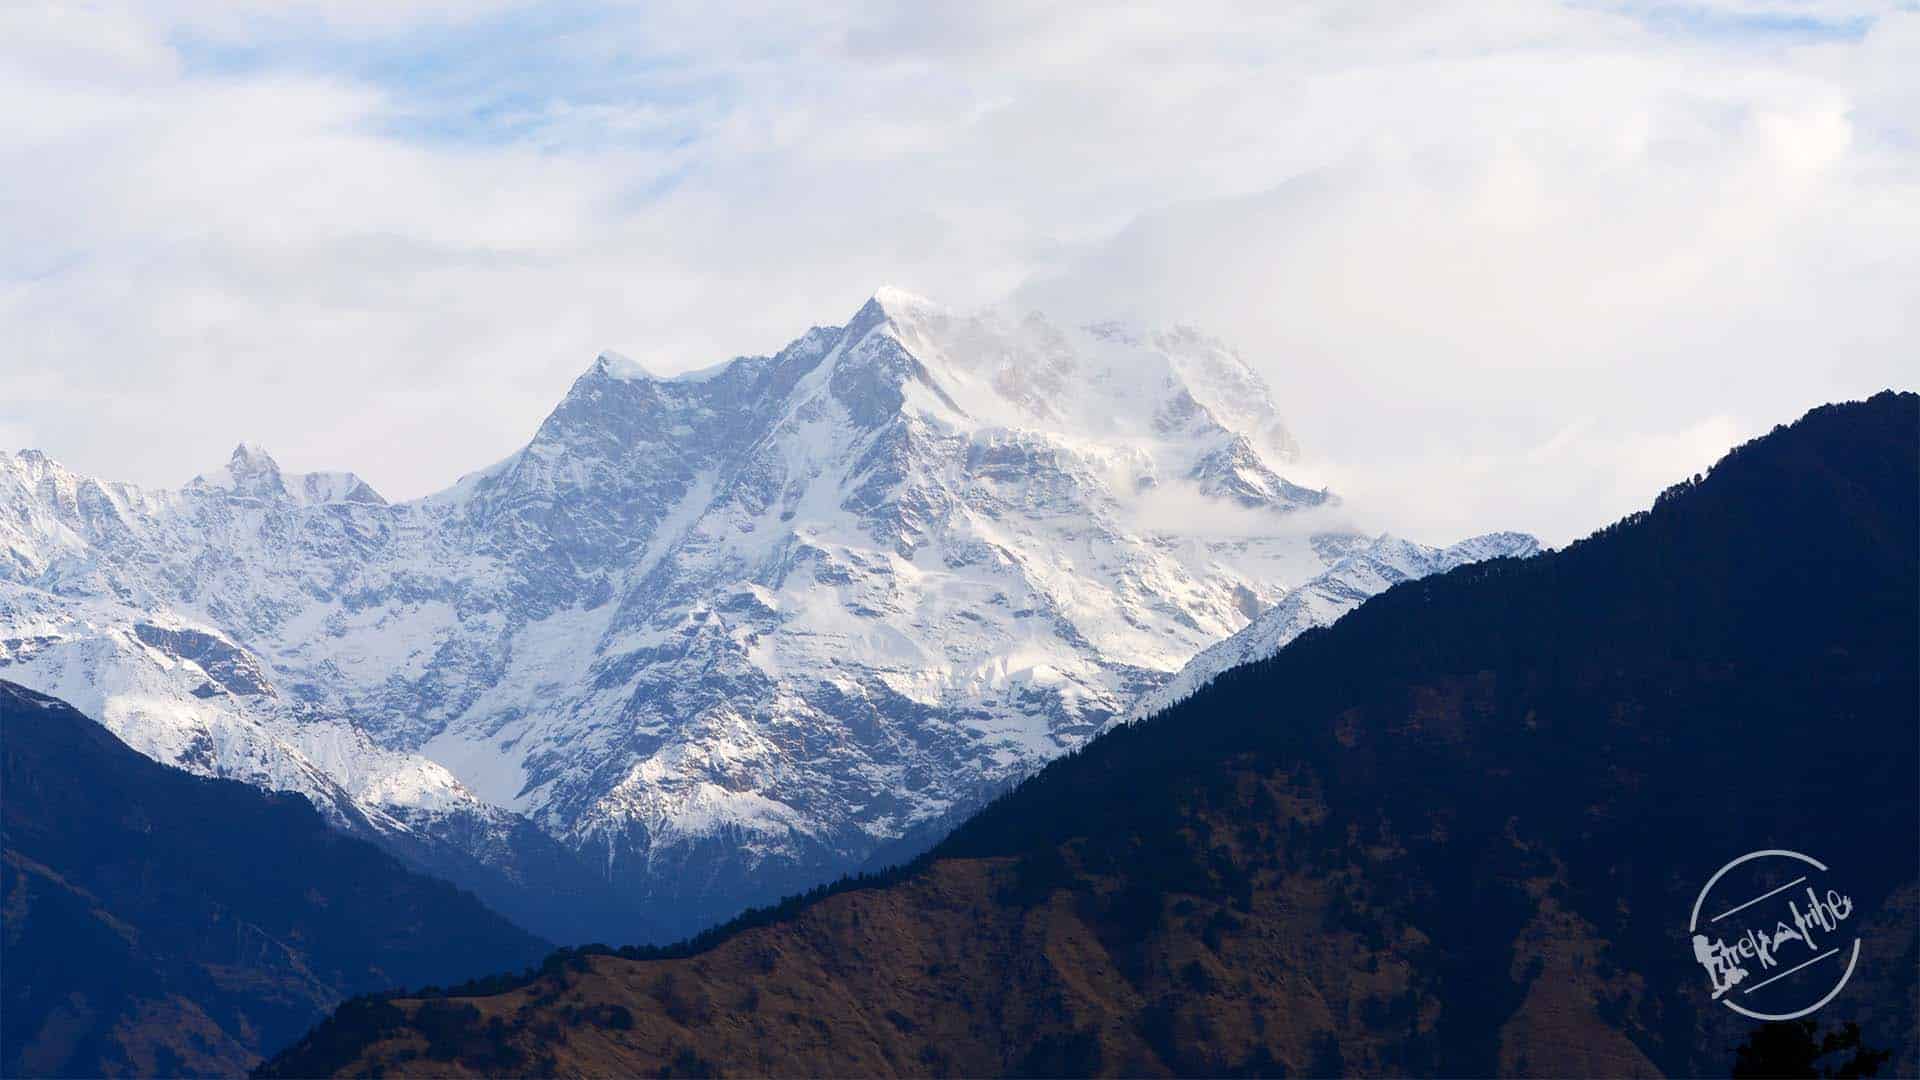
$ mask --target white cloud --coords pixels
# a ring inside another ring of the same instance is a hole
[[[178,5],[12,8],[0,28],[0,93],[16,107],[0,142],[10,190],[0,215],[0,431],[27,432],[79,468],[150,483],[178,483],[244,438],[266,442],[291,468],[354,467],[392,495],[422,494],[511,450],[601,347],[671,370],[776,345],[809,324],[843,317],[885,280],[968,305],[1013,292],[1051,307],[1197,321],[1237,342],[1270,376],[1297,431],[1355,508],[1425,540],[1508,526],[1563,540],[1651,498],[1660,461],[1691,472],[1705,442],[1760,430],[1816,402],[1911,380],[1920,269],[1919,15],[1880,7],[1702,4],[1678,27],[1624,7],[1511,4],[1144,5],[1113,13],[1021,4],[798,6],[746,13],[650,4],[600,13],[444,5]]]

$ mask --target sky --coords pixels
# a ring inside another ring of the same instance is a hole
[[[11,4],[0,9],[0,171],[0,448],[33,447],[92,475],[169,487],[220,464],[238,441],[263,443],[288,470],[353,469],[392,499],[427,494],[514,451],[603,348],[668,372],[775,349],[813,324],[840,324],[881,284],[899,285],[962,309],[997,304],[1077,320],[1196,325],[1232,343],[1266,378],[1305,451],[1298,479],[1334,486],[1365,525],[1436,543],[1509,527],[1561,544],[1643,505],[1735,444],[1820,404],[1920,379],[1920,5],[1711,0],[1701,3],[1315,2],[1073,6],[1019,3],[573,4],[150,1],[138,4]]]

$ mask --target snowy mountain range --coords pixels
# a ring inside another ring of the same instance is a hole
[[[1532,538],[1501,533],[1440,550],[1345,529],[1332,496],[1284,478],[1299,453],[1261,379],[1233,351],[1195,332],[1056,327],[1039,316],[961,315],[897,290],[882,289],[843,326],[810,330],[781,351],[668,378],[612,353],[596,358],[521,451],[431,497],[392,505],[351,473],[287,474],[255,446],[176,491],[152,491],[78,475],[34,450],[0,458],[0,675],[69,701],[157,760],[309,795],[328,817],[460,882],[548,937],[639,937],[687,930],[833,876],[958,814],[1114,722],[1180,698],[1220,670],[1334,618],[1392,583],[1478,558],[1532,553]]]
[[[1394,585],[1488,559],[1508,557],[1523,558],[1539,553],[1538,541],[1526,533],[1502,532],[1483,535],[1440,549],[1384,535],[1339,557],[1327,570],[1293,590],[1234,635],[1204,649],[1166,681],[1141,696],[1117,723],[1143,719],[1186,699],[1224,671],[1269,656],[1309,628],[1329,625],[1370,597]]]

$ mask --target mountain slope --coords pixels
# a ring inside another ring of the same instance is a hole
[[[1441,550],[1386,535],[1341,557],[1329,569],[1300,586],[1236,634],[1201,651],[1169,679],[1140,698],[1128,712],[1128,720],[1150,716],[1187,697],[1226,670],[1269,656],[1308,629],[1330,625],[1373,595],[1397,584],[1492,558],[1528,558],[1541,550],[1536,539],[1520,532],[1482,535]]]
[[[0,671],[41,689],[97,703],[103,723],[165,762],[305,793],[342,824],[362,817],[397,852],[450,844],[508,882],[539,881],[523,818],[618,888],[631,908],[686,931],[916,843],[1103,727],[1192,658],[1374,540],[1347,528],[1328,493],[1286,479],[1298,452],[1263,382],[1234,352],[1193,332],[1055,327],[1039,317],[961,316],[898,290],[882,289],[843,326],[812,329],[779,352],[668,378],[612,354],[594,360],[521,451],[425,500],[390,505],[349,474],[288,475],[254,446],[178,491],[156,492],[84,478],[33,452],[0,460]],[[644,928],[617,923],[606,936],[640,941]]]
[[[1920,767],[1920,397],[1894,394],[1823,409],[1729,454],[1703,480],[1673,489],[1653,507],[1560,552],[1470,566],[1387,590],[1330,628],[1303,634],[1275,656],[1229,671],[1156,717],[1114,731],[1056,763],[970,821],[912,870],[753,919],[680,951],[571,957],[531,980],[492,984],[476,996],[361,1002],[276,1060],[269,1074],[499,1070],[642,1074],[1293,1074],[1592,1075],[1721,1074],[1748,1025],[1710,1000],[1684,921],[1702,883],[1733,856],[1771,846],[1813,851],[1844,876],[1860,917],[1861,967],[1823,1016],[1857,1020],[1905,1073],[1918,1061],[1912,970],[1920,952],[1920,855],[1912,845]]]
[[[443,767],[420,756],[380,746],[364,731],[281,691],[257,657],[219,632],[181,619],[164,608],[144,609],[122,601],[71,597],[0,585],[0,605],[19,636],[0,638],[0,671],[97,718],[125,742],[155,760],[196,773],[304,795],[337,828],[380,845],[412,866],[474,892],[490,906],[542,936],[561,941],[646,940],[652,931],[645,918],[616,896],[600,874],[523,817],[483,802]]]
[[[526,962],[547,946],[447,884],[407,872],[394,858],[332,829],[299,797],[267,794],[241,783],[196,777],[146,759],[64,703],[0,681],[0,926],[4,932],[4,980],[0,982],[0,1072],[10,1076],[236,1074],[283,1044],[346,996],[390,986],[444,981]]]

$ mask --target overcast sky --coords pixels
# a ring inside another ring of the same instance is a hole
[[[1308,454],[1302,478],[1337,488],[1365,523],[1434,542],[1492,528],[1524,528],[1560,544],[1636,507],[1737,442],[1822,402],[1916,383],[1920,350],[1920,9],[1901,5],[1713,0],[1709,3],[1178,3],[1119,12],[1017,3],[806,4],[728,13],[711,3],[587,7],[460,3],[9,5],[0,10],[0,171],[0,447],[38,447],[84,472],[174,486],[256,440],[290,469],[352,468],[392,498],[425,494],[514,450],[599,350],[613,347],[663,371],[776,348],[811,324],[842,322],[878,284],[895,283],[963,308],[1001,301],[1079,318],[1194,323],[1234,342],[1267,377]]]

